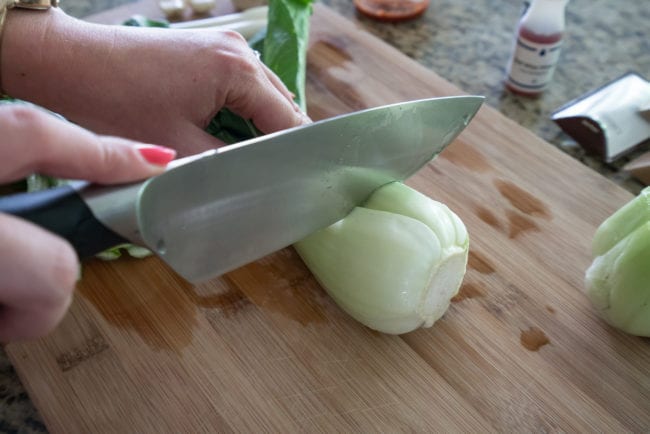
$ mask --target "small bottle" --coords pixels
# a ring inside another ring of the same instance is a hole
[[[565,27],[565,11],[568,0],[533,0],[521,19],[518,26],[516,43],[507,70],[506,86],[511,92],[531,97],[538,97],[549,85],[559,59]]]
[[[354,4],[357,10],[368,17],[381,21],[387,21],[391,22],[400,21],[416,18],[424,13],[429,5],[430,0],[354,0]]]

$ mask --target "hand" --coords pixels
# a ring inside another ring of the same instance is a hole
[[[163,171],[165,164],[174,158],[175,152],[170,149],[140,144],[119,138],[98,136],[37,109],[16,105],[0,107],[0,184],[15,181],[35,172],[71,179],[85,179],[101,183],[127,182],[155,175]],[[79,273],[78,259],[72,247],[63,239],[19,218],[0,213],[0,342],[33,338],[44,335],[58,323],[68,308]]]
[[[221,145],[219,141],[203,131],[211,119],[223,106],[250,120],[265,133],[296,126],[309,121],[292,100],[292,95],[275,75],[258,59],[242,37],[235,32],[212,30],[181,30],[97,25],[74,19],[57,10],[50,11],[45,18],[35,18],[36,14],[13,10],[7,18],[2,54],[2,85],[8,94],[42,105],[97,133],[116,135],[177,148],[182,156]],[[34,41],[44,41],[45,47],[34,46]]]

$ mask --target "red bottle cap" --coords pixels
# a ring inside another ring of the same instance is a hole
[[[381,21],[386,21],[390,22],[401,21],[415,18],[423,14],[429,5],[430,0],[354,0],[355,6],[359,12],[371,18]]]

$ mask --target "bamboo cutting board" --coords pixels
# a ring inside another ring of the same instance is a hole
[[[590,240],[597,225],[632,196],[488,107],[483,107],[468,129],[439,158],[408,181],[411,186],[448,205],[465,221],[472,240],[466,280],[446,315],[432,327],[398,337],[383,335],[366,329],[343,313],[318,285],[290,247],[205,284],[192,286],[181,279],[156,258],[88,263],[69,314],[54,334],[40,341],[6,348],[49,430],[56,433],[154,433],[335,431],[340,432],[523,432],[648,431],[650,427],[650,341],[622,334],[605,325],[595,314],[582,292],[584,272],[590,262]],[[457,88],[319,4],[312,19],[308,72],[309,113],[315,120],[377,105],[418,98],[462,94]]]

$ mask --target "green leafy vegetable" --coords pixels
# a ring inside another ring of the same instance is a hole
[[[613,326],[630,334],[650,337],[650,187],[647,187],[634,199],[619,209],[599,226],[594,236],[592,244],[593,260],[585,275],[585,284],[587,296],[604,320]]]
[[[26,191],[31,192],[43,190],[52,188],[67,184],[70,181],[66,180],[37,174],[32,174],[26,178]]]
[[[310,18],[312,11],[312,0],[269,0],[269,5],[267,33],[264,43],[262,58],[265,64],[280,77],[283,82],[295,96],[295,100],[302,110],[306,109],[305,90],[306,68],[306,58]]]
[[[107,260],[114,260],[120,258],[124,252],[128,253],[131,257],[139,258],[143,258],[152,255],[152,252],[148,249],[130,244],[121,244],[96,255],[98,259]]]
[[[443,315],[449,306],[451,298],[457,293],[464,277],[468,258],[469,238],[464,224],[447,206],[435,201],[403,184],[396,182],[379,188],[363,206],[355,208],[347,217],[328,227],[312,234],[294,245],[298,253],[320,283],[338,304],[355,319],[373,329],[390,334],[401,334],[423,327],[429,327]]]
[[[250,120],[246,120],[227,109],[221,109],[211,121],[206,129],[208,133],[218,138],[227,144],[235,143],[255,137],[262,134],[253,124]]]
[[[162,20],[153,20],[146,17],[142,15],[134,15],[124,22],[123,21],[123,25],[127,26],[140,27],[152,27],[169,28],[170,26],[168,21]]]

